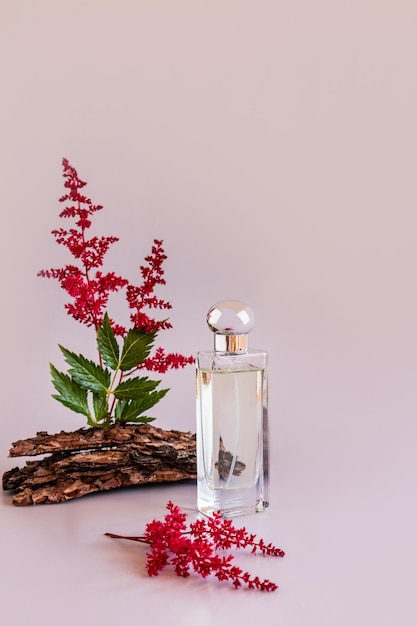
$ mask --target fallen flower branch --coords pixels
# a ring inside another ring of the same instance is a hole
[[[264,555],[284,557],[285,552],[270,543],[266,544],[263,539],[257,540],[256,535],[248,533],[245,527],[236,530],[230,519],[224,519],[219,512],[206,519],[198,519],[187,527],[187,515],[176,505],[169,501],[166,508],[170,511],[165,516],[164,521],[154,520],[146,525],[144,534],[140,536],[125,536],[113,533],[104,533],[108,537],[133,541],[146,544],[150,546],[147,556],[146,568],[149,576],[157,576],[166,565],[171,565],[178,576],[189,577],[191,568],[205,579],[212,573],[220,581],[231,581],[236,590],[244,583],[250,589],[258,589],[262,591],[275,591],[279,586],[267,579],[261,580],[233,564],[233,555],[220,556],[216,551],[221,550],[250,548],[252,554],[260,553]]]

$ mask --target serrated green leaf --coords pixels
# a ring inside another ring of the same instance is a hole
[[[170,389],[165,389],[150,393],[145,397],[141,399],[137,400],[133,400],[127,403],[126,404],[120,416],[119,420],[123,422],[136,421],[136,419],[139,415],[153,406],[163,398]]]
[[[120,421],[124,408],[128,402],[125,400],[118,400],[115,407],[114,416],[115,421]]]
[[[104,420],[108,415],[108,395],[104,394],[93,393],[93,406],[95,418],[96,422]]]
[[[120,353],[119,346],[110,323],[107,312],[106,312],[102,323],[97,332],[97,343],[98,349],[102,356],[104,364],[114,370],[118,369],[119,365],[119,355]]]
[[[137,417],[132,417],[128,420],[130,424],[131,423],[148,423],[154,421],[155,421],[156,418],[141,415]]]
[[[161,390],[155,391],[149,394],[145,398],[141,399],[143,400],[133,401],[138,403],[138,406],[140,406],[141,412],[145,411],[154,406],[158,402],[168,393],[169,388]]]
[[[149,355],[155,339],[156,333],[148,333],[144,331],[134,328],[129,330],[125,337],[119,366],[122,371],[128,371],[144,361]]]
[[[136,377],[122,382],[113,392],[116,397],[120,399],[137,400],[141,399],[147,394],[151,392],[159,385],[161,381],[157,381],[151,380],[146,377]]]
[[[81,355],[77,355],[60,345],[59,346],[64,356],[66,361],[70,367],[69,373],[74,381],[75,381],[83,388],[96,393],[107,393],[110,383],[111,376],[109,371],[101,367],[92,361],[87,359]]]
[[[91,416],[88,404],[87,395],[87,391],[69,376],[59,371],[50,363],[50,368],[53,384],[58,393],[51,396],[60,402],[65,406],[78,413],[85,415],[90,420]]]

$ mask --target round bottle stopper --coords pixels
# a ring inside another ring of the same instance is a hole
[[[237,300],[225,300],[219,302],[211,307],[207,314],[207,322],[210,329],[215,333],[214,342],[216,351],[233,353],[244,352],[247,350],[247,335],[253,328],[255,324],[255,317],[253,309],[245,303]]]

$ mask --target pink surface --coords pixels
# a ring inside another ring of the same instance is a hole
[[[244,523],[287,550],[284,560],[256,560],[260,575],[277,581],[281,589],[274,594],[238,593],[211,582],[167,576],[148,581],[139,549],[103,538],[103,531],[138,533],[149,519],[161,514],[169,497],[191,510],[196,506],[193,485],[179,485],[101,495],[58,506],[16,509],[3,493],[0,512],[1,624],[22,626],[35,619],[45,625],[137,624],[145,616],[155,624],[268,623],[286,626],[405,625],[417,624],[414,590],[417,549],[416,517],[417,297],[416,266],[417,6],[408,0],[300,1],[284,4],[271,0],[153,1],[79,0],[4,0],[0,3],[1,123],[0,151],[2,218],[0,254],[2,418],[0,468],[2,472],[17,464],[6,456],[11,442],[41,430],[73,429],[84,422],[52,399],[48,362],[61,366],[58,344],[94,357],[94,337],[64,314],[64,295],[55,283],[35,277],[39,268],[60,266],[69,260],[49,233],[60,224],[61,158],[66,156],[88,183],[88,194],[105,208],[94,223],[98,234],[120,236],[106,267],[134,280],[154,238],[163,239],[168,257],[164,297],[172,302],[173,329],[160,338],[165,348],[187,354],[213,347],[205,321],[206,310],[223,297],[246,300],[256,312],[257,324],[251,335],[251,346],[270,353],[270,406],[273,467],[271,509]],[[158,426],[194,430],[194,372],[192,367],[166,377],[171,391],[155,410]],[[110,311],[125,316],[124,304],[115,300]]]

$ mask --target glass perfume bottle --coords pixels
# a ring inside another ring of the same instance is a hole
[[[254,311],[246,304],[235,300],[226,300],[211,306],[207,314],[208,327],[214,332],[214,351],[199,351],[196,358],[197,450],[197,501],[199,511],[207,515],[219,510],[224,517],[230,517],[264,511],[268,506],[268,411],[267,352],[248,349],[248,335],[255,323]]]

